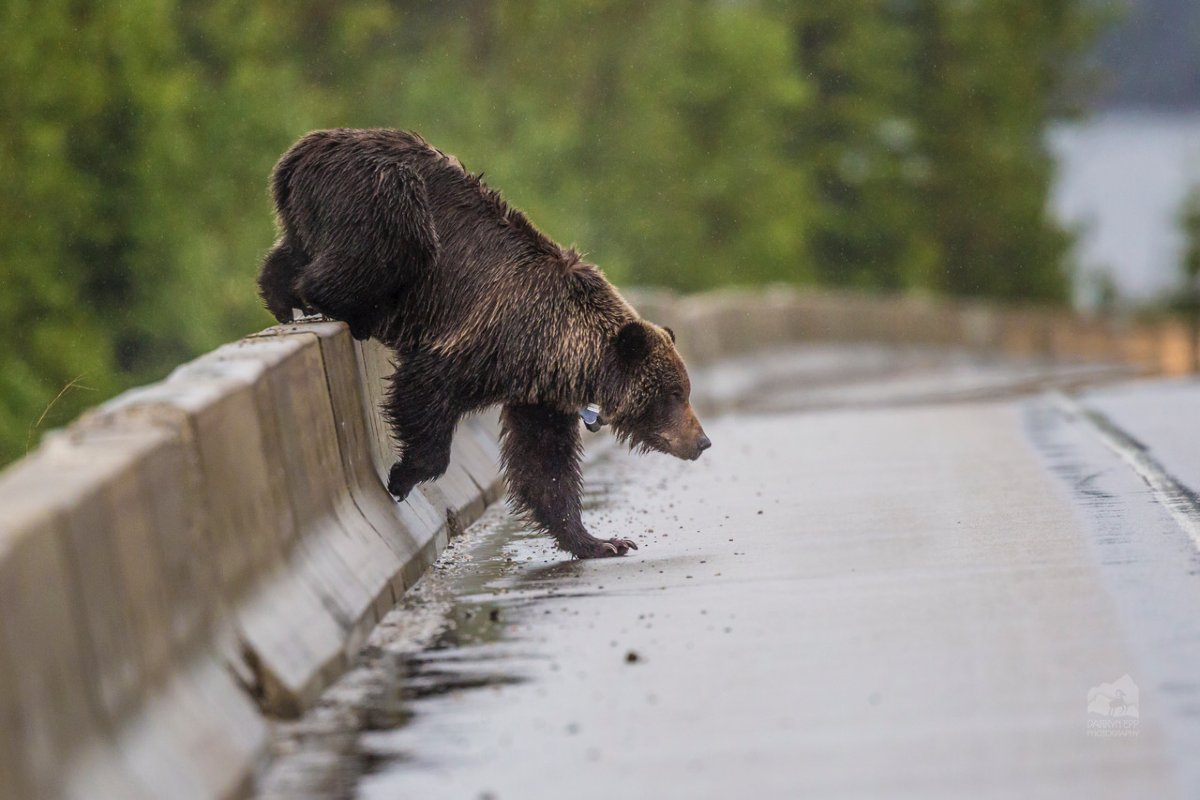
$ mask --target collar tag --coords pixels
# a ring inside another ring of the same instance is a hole
[[[597,432],[606,424],[600,416],[600,409],[598,405],[594,403],[590,403],[578,413],[587,429],[592,432]]]

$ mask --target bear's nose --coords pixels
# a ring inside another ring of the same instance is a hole
[[[712,443],[711,442],[707,435],[702,435],[697,442],[697,446],[698,452],[702,452],[710,448]]]

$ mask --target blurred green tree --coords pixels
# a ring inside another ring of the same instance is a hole
[[[365,67],[371,77],[363,82],[365,116],[381,124],[396,124],[386,110],[398,105],[405,110],[403,121],[480,172],[559,241],[576,242],[616,280],[694,289],[720,284],[809,278],[804,251],[804,220],[811,206],[805,164],[791,155],[788,124],[807,103],[807,83],[793,70],[794,52],[785,24],[757,4],[684,3],[677,0],[648,4],[624,0],[460,3],[462,18],[413,19],[427,39],[439,42],[441,52],[429,59],[411,59],[414,42],[403,32],[382,38]],[[448,85],[457,87],[451,100],[443,92]]]
[[[863,0],[853,3],[794,3],[783,0],[773,5],[788,24],[795,44],[798,71],[812,84],[814,102],[791,117],[792,158],[810,167],[817,201],[806,223],[810,230],[808,255],[817,280],[826,285],[894,290],[928,284],[931,269],[927,236],[914,213],[916,194],[930,169],[926,157],[917,150],[918,132],[912,106],[915,78],[908,66],[916,41],[891,0]]]
[[[903,14],[915,42],[908,71],[915,77],[914,109],[919,151],[929,169],[913,206],[931,247],[931,267],[922,274],[926,288],[950,294],[1062,302],[1067,297],[1072,237],[1046,210],[1054,170],[1044,134],[1049,122],[1075,114],[1081,88],[1087,81],[1082,56],[1104,17],[1097,4],[1066,0],[1003,0],[996,2],[911,0]]]
[[[288,49],[286,8],[245,3],[132,1],[112,4],[11,0],[0,15],[0,136],[8,190],[0,196],[0,335],[7,344],[0,352],[0,462],[24,452],[38,428],[68,420],[84,406],[128,385],[160,375],[174,364],[264,320],[251,291],[257,253],[270,236],[270,214],[264,202],[265,176],[276,156],[309,120],[288,110],[321,104],[320,95],[306,87]]]

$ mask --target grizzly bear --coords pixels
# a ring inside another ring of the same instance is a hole
[[[580,558],[623,555],[637,544],[627,538],[597,539],[588,534],[581,520],[580,410],[593,402],[619,439],[633,447],[695,460],[711,444],[689,403],[690,381],[670,330],[641,319],[595,266],[549,239],[458,161],[408,131],[338,129],[309,133],[292,146],[275,166],[271,183],[281,233],[261,268],[259,287],[267,308],[282,322],[291,320],[293,307],[347,322],[355,338],[375,337],[395,351],[396,365],[382,410],[402,451],[389,473],[388,490],[402,501],[416,484],[438,478],[448,467],[453,433],[461,416],[502,403],[502,453],[511,502],[526,520],[555,537],[559,547]]]

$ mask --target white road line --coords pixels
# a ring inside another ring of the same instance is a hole
[[[1150,453],[1146,447],[1121,429],[1100,412],[1088,408],[1073,398],[1056,391],[1053,396],[1059,411],[1069,418],[1076,418],[1089,424],[1101,442],[1126,462],[1149,487],[1155,499],[1167,509],[1180,527],[1189,535],[1197,549],[1200,550],[1200,500],[1194,491],[1174,478]]]

